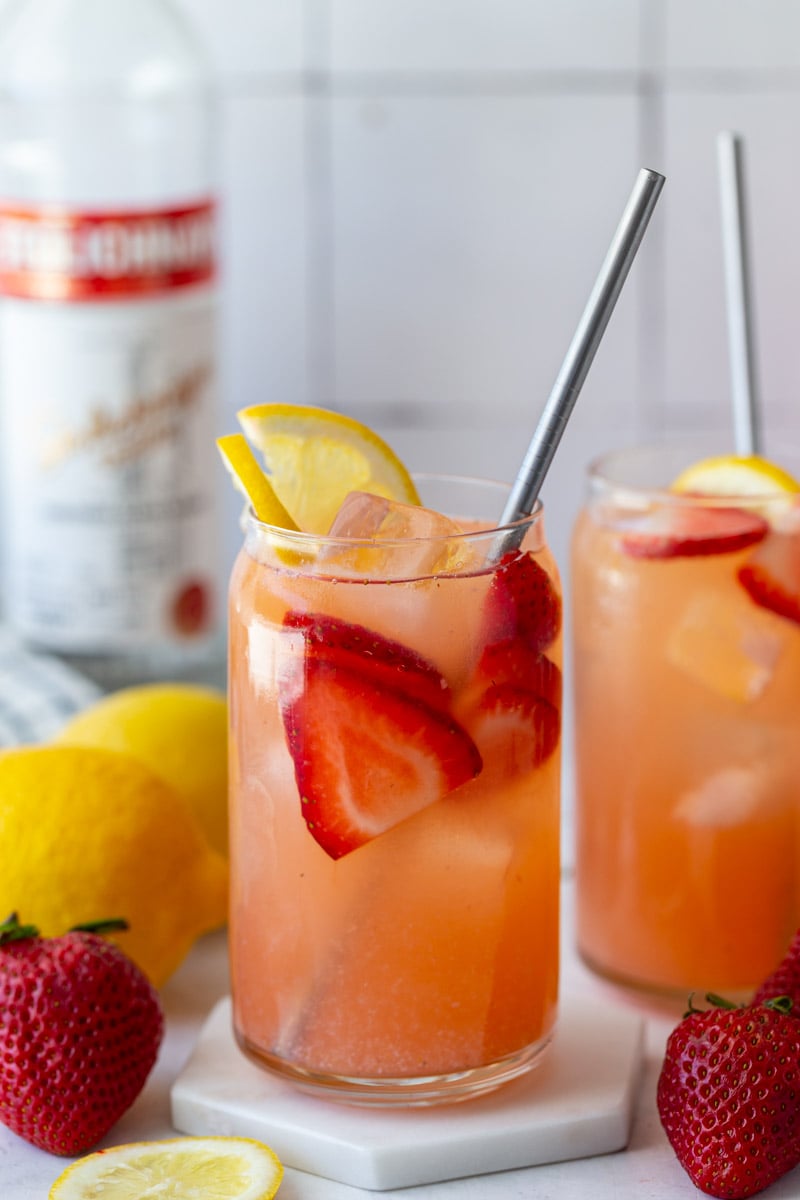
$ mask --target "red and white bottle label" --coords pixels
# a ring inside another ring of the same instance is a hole
[[[211,633],[218,583],[216,508],[214,259],[211,202],[192,206],[134,213],[67,213],[53,208],[0,210],[0,385],[3,433],[0,446],[7,617],[27,637],[60,651],[115,653]]]
[[[84,300],[151,295],[176,288],[210,281],[214,274],[214,205],[208,202],[191,206],[153,210],[96,213],[72,211],[55,206],[29,208],[0,205],[0,293],[24,298],[47,300]]]

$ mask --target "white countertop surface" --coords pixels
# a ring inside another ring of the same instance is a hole
[[[400,1197],[412,1200],[512,1200],[535,1197],[544,1200],[680,1200],[699,1195],[676,1160],[660,1127],[655,1104],[655,1090],[665,1039],[681,1014],[682,1005],[650,1001],[624,992],[594,978],[576,958],[573,948],[570,880],[564,886],[562,995],[596,996],[643,1014],[647,1019],[646,1055],[628,1149],[604,1156],[509,1171],[393,1191],[369,1192],[287,1168],[279,1193],[280,1200],[356,1200],[361,1197]],[[209,1011],[228,990],[225,935],[219,932],[201,940],[161,993],[167,1021],[165,1039],[158,1061],[142,1094],[102,1145],[175,1136],[170,1123],[169,1089],[184,1065]],[[0,1125],[0,1200],[45,1200],[51,1184],[68,1163],[34,1148]],[[800,1170],[793,1172],[769,1190],[770,1200],[800,1199]]]

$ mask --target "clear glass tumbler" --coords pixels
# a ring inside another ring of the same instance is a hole
[[[662,447],[612,453],[589,467],[587,502],[574,531],[571,566],[575,695],[577,927],[580,953],[596,971],[625,983],[683,995],[692,990],[745,994],[775,967],[800,921],[800,508],[795,496],[683,496],[668,489],[681,470],[700,457],[697,448]]]
[[[550,1038],[557,1010],[558,947],[561,598],[557,570],[544,540],[542,510],[502,531],[481,517],[502,510],[506,488],[473,480],[422,478],[417,483],[428,510],[388,511],[379,537],[320,537],[275,529],[250,518],[230,587],[231,871],[230,940],[235,1033],[241,1048],[257,1062],[304,1087],[353,1103],[424,1104],[467,1098],[528,1070]],[[438,513],[456,514],[458,527]]]

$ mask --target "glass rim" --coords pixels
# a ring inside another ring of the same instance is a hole
[[[243,517],[245,532],[252,531],[266,535],[271,539],[280,539],[283,544],[300,546],[323,543],[328,546],[385,548],[408,546],[423,542],[432,545],[457,541],[478,541],[499,535],[526,530],[542,520],[544,513],[544,503],[538,498],[531,513],[502,524],[496,521],[478,529],[444,533],[425,537],[382,538],[333,536],[300,530],[290,530],[260,520],[249,505],[245,507]],[[411,472],[411,476],[415,483],[429,481],[465,487],[481,487],[496,491],[499,497],[508,497],[512,484],[487,477],[435,472]],[[464,519],[479,520],[483,518],[464,515]],[[453,516],[454,523],[459,517]]]
[[[585,467],[585,475],[592,489],[613,495],[615,503],[641,504],[643,499],[665,505],[689,507],[736,507],[747,508],[786,500],[788,493],[772,491],[737,493],[686,493],[673,491],[667,483],[647,484],[626,479],[622,473],[616,478],[610,469],[612,463],[627,464],[648,455],[666,460],[670,456],[685,456],[685,467],[701,461],[705,457],[746,457],[724,447],[719,450],[720,438],[714,443],[718,448],[716,454],[705,455],[698,451],[698,439],[686,439],[636,443],[605,451],[592,458]],[[800,469],[800,453],[791,446],[785,458]],[[759,456],[774,462],[763,453]]]

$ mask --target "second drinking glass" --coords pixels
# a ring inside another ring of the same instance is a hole
[[[800,921],[800,570],[800,510],[797,493],[770,491],[768,475],[762,494],[713,496],[676,493],[669,486],[698,454],[665,448],[613,453],[590,467],[588,502],[578,521],[573,542],[572,580],[576,723],[577,918],[579,950],[593,968],[624,983],[673,992],[747,992],[777,965]]]

